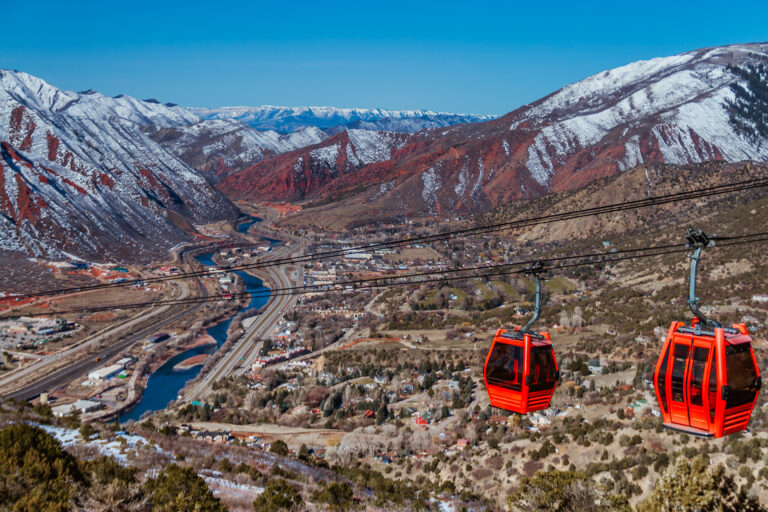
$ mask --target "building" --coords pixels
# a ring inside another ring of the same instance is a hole
[[[89,400],[79,400],[73,403],[61,405],[52,408],[53,415],[57,417],[64,417],[76,411],[82,414],[102,408],[102,404],[98,402]]]
[[[134,359],[131,357],[126,357],[117,361],[115,364],[121,366],[125,368],[132,363]]]
[[[456,445],[457,449],[462,449],[470,445],[471,441],[470,439],[466,438],[461,438],[457,440]]]
[[[372,259],[373,255],[369,253],[364,252],[358,249],[351,250],[344,250],[344,258],[348,260],[367,261]]]
[[[768,295],[760,294],[757,294],[753,295],[752,300],[754,302],[761,302],[763,303],[768,302]]]
[[[117,375],[124,370],[124,366],[117,364],[112,365],[98,369],[88,374],[88,379],[95,380],[106,380],[111,378]]]
[[[147,338],[147,341],[151,343],[158,343],[165,340],[169,338],[169,334],[165,333],[159,333],[154,335]]]

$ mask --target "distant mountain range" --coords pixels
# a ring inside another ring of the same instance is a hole
[[[332,134],[348,128],[413,133],[426,129],[444,127],[456,124],[480,122],[491,120],[499,116],[489,115],[461,114],[416,110],[397,111],[382,109],[343,108],[327,107],[293,107],[262,106],[256,107],[190,108],[188,109],[205,120],[233,120],[241,122],[259,130],[274,130],[285,134],[312,127],[322,129]]]
[[[705,49],[630,64],[584,79],[501,117],[374,109],[254,107],[194,109],[124,96],[108,97],[94,91],[66,92],[23,72],[0,70],[0,250],[25,255],[66,258],[71,255],[96,259],[143,259],[163,255],[171,245],[197,237],[193,224],[234,217],[239,213],[229,200],[302,202],[314,221],[354,222],[433,216],[449,217],[485,211],[513,200],[536,198],[552,192],[577,189],[587,183],[650,162],[685,164],[712,161],[768,161],[768,142],[763,136],[748,138],[735,127],[726,103],[734,98],[734,83],[748,89],[750,83],[727,66],[743,67],[768,60],[768,44],[747,44]]]
[[[411,133],[427,129],[444,127],[456,124],[479,122],[495,118],[495,116],[440,113],[419,110],[407,111],[393,111],[382,109],[345,109],[329,107],[226,107],[214,109],[188,108],[189,112],[199,117],[197,123],[150,130],[150,136],[189,164],[202,172],[214,183],[232,173],[247,168],[260,161],[301,148],[320,143],[333,136],[347,130],[392,133],[392,139],[399,139],[394,133]]]
[[[270,158],[230,176],[216,186],[232,199],[279,201],[309,201],[355,220],[374,217],[450,216],[483,211],[514,199],[539,197],[550,192],[574,189],[600,177],[612,175],[648,162],[684,164],[718,160],[730,162],[745,160],[768,161],[768,141],[748,139],[734,131],[725,102],[733,98],[733,83],[749,88],[747,83],[726,66],[746,66],[768,60],[768,44],[745,44],[697,50],[670,57],[656,58],[605,71],[564,88],[494,120],[424,131],[402,137],[380,138],[374,161],[361,162],[351,158],[355,145],[342,133],[311,146]]]

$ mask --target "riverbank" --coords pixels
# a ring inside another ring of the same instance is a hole
[[[148,382],[152,375],[174,358],[187,352],[197,349],[215,348],[216,340],[208,334],[204,334],[197,337],[191,342],[177,347],[160,360],[145,368],[138,365],[133,369],[131,377],[127,385],[127,395],[125,400],[115,403],[112,407],[84,415],[83,420],[92,421],[98,420],[107,421],[128,414],[142,399]]]
[[[215,346],[217,341],[207,333],[197,337],[190,343],[179,346],[168,352],[168,354],[160,360],[154,362],[145,372],[147,378],[142,380],[146,381],[151,375],[170,360],[184,353],[200,347]]]
[[[181,371],[196,367],[197,366],[202,366],[206,360],[209,356],[209,354],[198,354],[200,355],[193,356],[179,363],[174,367],[174,371]]]
[[[267,304],[271,296],[270,289],[265,286],[262,280],[242,270],[233,272],[241,282],[245,292],[252,294],[247,304],[240,303],[237,311],[225,318],[221,318],[214,324],[208,326],[205,333],[216,342],[187,349],[170,358],[164,358],[164,362],[152,368],[152,373],[146,381],[142,397],[136,405],[119,416],[120,421],[139,420],[144,414],[163,409],[180,398],[186,386],[204,372],[210,361],[215,360],[218,354],[231,336],[232,325],[239,312],[251,310],[259,310]],[[218,251],[191,256],[204,267],[220,266]],[[246,222],[239,225],[246,232],[259,220],[254,218],[253,222]]]

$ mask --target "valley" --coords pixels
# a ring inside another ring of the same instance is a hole
[[[578,81],[500,117],[413,110],[258,107],[194,108],[101,93],[64,91],[24,72],[0,70],[0,251],[0,409],[0,432],[33,439],[92,476],[69,489],[85,502],[99,501],[90,483],[109,478],[121,510],[145,510],[160,476],[179,470],[218,506],[233,510],[549,510],[555,499],[566,510],[656,510],[671,494],[687,496],[672,480],[683,473],[694,497],[713,493],[739,511],[768,508],[768,403],[755,374],[746,429],[713,439],[663,427],[656,364],[674,321],[689,321],[696,310],[749,339],[756,369],[766,372],[768,312],[768,229],[768,136],[745,112],[757,111],[768,76],[756,63],[768,62],[768,45],[757,43],[708,48],[628,64]],[[524,413],[491,405],[489,377],[498,340],[533,318],[522,372],[511,365],[506,390],[540,392],[542,373],[552,373],[545,406]],[[703,358],[697,396],[726,403],[737,379],[713,373]],[[699,303],[688,297],[690,254],[701,249]],[[533,348],[549,347],[542,332],[551,336],[555,368],[530,360]],[[750,87],[749,105],[734,113],[737,87]],[[687,329],[697,335],[714,325],[698,318]],[[712,237],[699,247],[689,227]],[[532,275],[544,279],[539,296]]]

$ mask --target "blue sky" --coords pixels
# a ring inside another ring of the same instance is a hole
[[[92,88],[110,95],[123,94],[193,106],[256,105],[328,105],[346,107],[423,108],[442,111],[502,114],[543,96],[567,84],[603,70],[641,59],[673,54],[697,48],[742,42],[768,41],[768,1],[729,3],[701,1],[587,2],[456,2],[362,2],[183,2],[159,1],[103,2],[6,2],[2,9],[3,26],[0,38],[0,67],[27,71],[65,89],[80,90]]]

